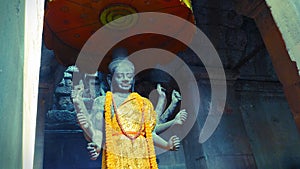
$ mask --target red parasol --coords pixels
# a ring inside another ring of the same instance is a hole
[[[74,65],[79,52],[85,43],[89,38],[94,33],[100,28],[111,21],[130,14],[145,12],[160,12],[175,15],[184,19],[185,19],[194,24],[194,18],[192,13],[190,1],[188,0],[52,0],[53,1],[48,0],[45,13],[44,36],[44,40],[47,48],[54,50],[57,59],[65,66]],[[150,48],[161,48],[176,53],[186,49],[186,46],[181,43],[180,42],[169,37],[155,34],[143,34],[128,38],[115,45],[115,47],[124,47],[128,49],[128,53],[130,54],[141,49]],[[129,28],[135,23],[134,19],[122,26],[116,25],[110,29],[118,29],[121,31]],[[179,31],[183,29],[184,25],[180,25],[177,30],[170,30],[178,34]],[[187,36],[192,37],[194,30],[190,30]],[[108,58],[111,56],[111,50],[107,54]],[[110,60],[108,59],[104,61],[105,65]],[[102,69],[101,71],[106,71]]]

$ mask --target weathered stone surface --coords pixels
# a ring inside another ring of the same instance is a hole
[[[197,11],[195,19],[196,19],[196,24],[200,26],[203,25],[220,25],[231,28],[238,28],[242,25],[243,21],[243,20],[242,16],[237,14],[234,10],[221,10],[218,8],[208,8],[202,7],[198,9],[200,10],[198,11]]]
[[[73,122],[75,125],[77,120],[76,117],[76,112],[73,111],[73,112],[66,110],[50,110],[49,112],[48,110],[47,117],[50,121],[58,123],[65,122]]]
[[[265,2],[260,3],[257,7],[253,8],[254,3],[248,2],[249,7],[247,12],[245,9],[244,11],[240,8],[241,12],[251,17],[255,18],[256,23],[261,33],[273,63],[276,72],[281,83],[283,84],[287,99],[289,102],[292,110],[294,114],[297,114],[299,107],[295,105],[293,100],[299,97],[296,92],[292,94],[292,92],[286,90],[300,81],[299,70],[298,70],[296,62],[293,62],[290,57],[288,52],[289,52],[286,45],[289,44],[290,47],[293,48],[290,43],[297,38],[292,37],[296,32],[293,24],[288,24],[287,22],[293,22],[291,21],[286,21],[289,20],[285,17],[292,14],[296,10],[292,7],[290,12],[285,12],[285,10],[279,10],[278,4],[274,4],[274,1],[266,1],[270,4],[272,4],[275,9],[270,9],[267,3]],[[281,18],[275,15],[279,25],[276,24],[272,15],[271,10],[280,12],[283,14]],[[286,31],[286,27],[281,24],[284,23],[290,26],[291,31],[288,34]],[[237,6],[242,6],[241,4],[247,2],[243,1]],[[278,25],[284,33],[280,32]],[[286,3],[281,6],[288,6]],[[294,54],[290,49],[290,53]],[[295,21],[292,23],[297,24]]]
[[[66,69],[66,67],[58,63],[58,62],[56,59],[53,51],[46,48],[44,44],[42,46],[42,54],[41,61],[40,74],[40,78],[39,76],[40,83],[46,83],[51,84],[54,86],[58,84],[60,82],[64,75],[63,73]]]
[[[244,50],[247,43],[247,37],[245,31],[238,29],[230,29],[226,31],[226,43],[230,49],[237,50]]]
[[[228,88],[228,94],[224,111],[221,121],[214,133],[202,146],[205,155],[206,163],[208,168],[222,168],[226,169],[237,168],[255,168],[255,164],[254,157],[252,154],[251,146],[245,129],[243,126],[243,120],[238,108],[239,102],[237,95],[234,90],[233,86],[229,85]],[[200,114],[198,118],[201,123],[199,124],[203,124],[203,120],[207,116],[205,112],[208,112],[209,107],[209,94],[210,93],[206,92],[201,95],[205,101],[202,102],[208,102],[208,103],[201,105],[205,108],[200,109]],[[205,88],[210,87],[205,85],[204,85],[202,90],[205,91]]]
[[[252,91],[241,93],[241,110],[247,134],[250,140],[253,153],[256,162],[257,168],[276,168],[280,169],[293,168],[299,168],[300,166],[299,162],[300,156],[299,152],[300,150],[300,138],[298,133],[291,113],[283,95],[284,94],[278,95],[268,93],[264,94],[260,92],[259,96]]]
[[[223,25],[231,28],[239,28],[241,27],[243,23],[243,19],[242,15],[237,14],[234,10],[228,10],[230,11],[225,11],[224,15],[222,15],[223,17]]]

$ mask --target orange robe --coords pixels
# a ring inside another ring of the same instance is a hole
[[[151,102],[147,99],[142,97],[136,93],[131,93],[128,97],[117,109],[117,117],[116,113],[110,114],[111,118],[105,115],[105,119],[111,120],[111,122],[105,124],[106,136],[106,142],[103,153],[102,169],[151,169],[157,167],[155,156],[154,147],[152,137],[152,132],[154,129],[156,121],[156,114],[154,110]],[[132,140],[125,136],[124,131],[128,135],[132,137],[138,135],[136,139]],[[111,103],[111,112],[113,112],[113,103]],[[149,128],[148,135],[147,134],[146,125]],[[112,96],[110,92],[105,96]],[[120,126],[124,129],[122,131]]]

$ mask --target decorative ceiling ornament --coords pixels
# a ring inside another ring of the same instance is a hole
[[[138,21],[138,15],[129,15],[144,12],[160,12],[175,15],[195,24],[194,17],[192,12],[190,0],[49,0],[46,5],[44,27],[44,41],[48,49],[54,50],[57,60],[62,64],[66,66],[74,65],[77,57],[81,49],[87,40],[99,29],[105,25],[113,31],[128,31],[135,26]],[[186,46],[174,39],[165,36],[154,34],[142,34],[128,38],[115,45],[115,47],[123,47],[127,48],[129,54],[142,49],[151,48],[161,48],[174,53],[185,50]],[[184,25],[179,25],[177,30],[170,30],[176,34],[184,29]],[[190,30],[189,36],[192,37],[194,30]],[[106,56],[111,57],[111,49]],[[130,17],[122,17],[124,16],[132,16]]]

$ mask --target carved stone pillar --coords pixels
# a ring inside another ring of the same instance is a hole
[[[300,105],[296,103],[298,103],[300,99],[300,79],[297,67],[296,62],[292,61],[290,56],[287,50],[286,43],[286,39],[293,37],[285,37],[288,35],[282,33],[278,28],[278,23],[275,22],[271,12],[270,8],[264,0],[235,0],[235,4],[237,12],[254,19],[260,32],[263,39],[266,47],[269,53],[274,67],[278,77],[283,86],[284,91],[291,110],[294,116],[295,121],[299,131],[300,129]],[[287,17],[285,23],[293,22],[293,20],[289,21]],[[294,9],[285,9],[288,10],[296,10]]]

